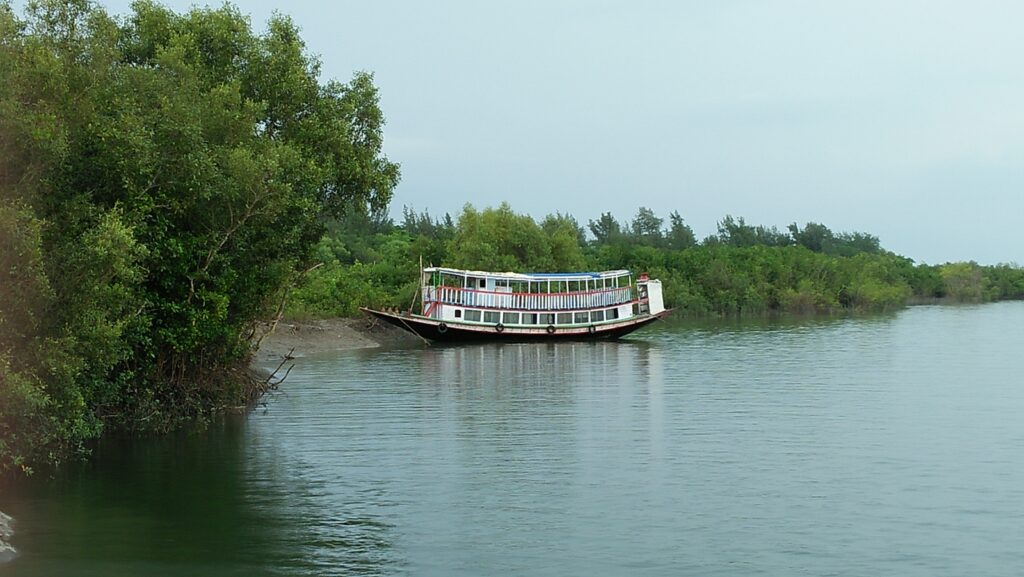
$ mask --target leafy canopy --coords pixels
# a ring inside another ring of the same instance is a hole
[[[117,20],[88,0],[34,0],[16,17],[8,2],[0,3],[0,246],[2,253],[0,308],[0,471],[35,461],[53,461],[79,448],[105,424],[165,423],[176,415],[197,415],[246,397],[233,372],[245,363],[253,323],[280,300],[282,291],[314,257],[325,219],[354,210],[380,210],[388,205],[400,168],[381,154],[384,120],[371,74],[359,72],[348,82],[320,81],[320,61],[308,52],[293,21],[276,15],[257,33],[236,7],[196,8],[180,15],[150,0],[136,1],[127,17]]]

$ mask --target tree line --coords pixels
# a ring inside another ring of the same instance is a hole
[[[419,257],[427,263],[477,270],[538,272],[625,269],[648,272],[663,281],[666,301],[682,317],[804,313],[827,314],[892,310],[914,302],[978,302],[1024,298],[1024,269],[1016,265],[982,266],[974,262],[925,265],[883,249],[877,236],[861,232],[835,232],[822,223],[791,224],[785,230],[746,223],[745,218],[726,215],[717,224],[717,232],[699,241],[678,211],[670,212],[667,221],[643,206],[632,219],[621,221],[608,212],[582,226],[572,215],[555,213],[537,221],[504,205],[480,210],[467,204],[456,219],[447,214],[439,218],[404,206],[401,222],[394,222],[383,210],[374,214],[353,212],[333,224],[316,249],[324,266],[308,276],[289,298],[288,313],[297,318],[357,314],[359,306],[408,308],[417,290]]]

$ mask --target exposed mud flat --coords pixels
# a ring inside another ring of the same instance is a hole
[[[270,363],[283,360],[287,357],[300,357],[331,352],[422,342],[413,335],[402,330],[382,323],[377,323],[365,318],[342,318],[317,320],[305,322],[281,322],[269,332],[264,335],[254,359],[258,363]],[[260,327],[264,332],[271,330],[271,326]]]

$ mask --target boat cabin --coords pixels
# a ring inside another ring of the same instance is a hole
[[[548,333],[563,327],[595,327],[602,324],[617,323],[639,316],[655,315],[665,310],[660,282],[643,275],[634,280],[632,273],[626,270],[578,273],[548,273],[528,274],[473,271],[436,267],[423,268],[422,287],[422,316],[444,322],[489,325],[499,328],[549,328]]]

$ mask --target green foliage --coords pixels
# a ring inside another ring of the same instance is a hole
[[[676,250],[681,250],[693,247],[697,244],[695,235],[691,227],[687,225],[681,215],[677,211],[673,211],[670,215],[670,228],[667,233],[667,244],[668,248]]]
[[[641,207],[631,222],[630,229],[631,240],[638,244],[654,247],[658,247],[662,245],[664,240],[662,229],[663,219],[657,217],[651,209],[645,207]]]
[[[966,263],[951,263],[943,265],[938,269],[944,284],[946,296],[958,302],[981,302],[986,295],[985,278],[980,266],[973,262]]]
[[[785,246],[791,244],[792,240],[790,236],[777,230],[775,227],[753,226],[746,223],[743,217],[735,218],[727,214],[718,224],[718,235],[715,244],[721,244],[736,247],[748,247],[760,245],[767,246]]]
[[[337,238],[332,246],[317,245],[329,217],[363,216],[372,226],[360,234],[386,233],[374,219],[386,213],[399,168],[381,155],[383,118],[371,74],[358,73],[347,83],[319,81],[320,62],[308,53],[292,21],[276,15],[261,35],[253,32],[246,17],[231,5],[177,14],[151,1],[137,1],[122,22],[86,0],[42,0],[29,3],[21,20],[3,3],[0,9],[0,276],[0,472],[32,462],[55,462],[97,434],[105,422],[128,427],[160,427],[178,417],[200,415],[225,404],[238,404],[242,390],[233,372],[249,355],[248,335],[254,322],[277,304],[284,289],[318,256],[330,253],[339,263],[354,256]],[[378,286],[405,282],[408,269],[375,271]],[[380,248],[390,262],[408,254],[403,241]]]
[[[560,237],[560,242],[567,244],[573,244],[577,246],[584,246],[587,242],[585,230],[578,222],[575,218],[567,214],[556,213],[547,215],[540,224],[542,230],[550,237]],[[565,251],[572,251],[572,247],[566,246],[560,249],[552,248],[557,255],[560,250]]]
[[[992,300],[1017,299],[1024,299],[1024,269],[1019,266],[1010,264],[1002,264],[983,268],[984,284],[987,288],[986,298]]]
[[[597,221],[589,221],[588,228],[595,237],[597,244],[602,245],[620,241],[622,236],[621,226],[611,213],[603,213]]]
[[[498,208],[479,211],[467,204],[459,218],[455,233],[449,244],[447,265],[459,268],[482,270],[517,271],[544,271],[575,270],[583,266],[582,252],[578,242],[579,232],[574,223],[557,217],[549,217],[546,230],[540,226],[529,216],[515,214],[506,202]]]
[[[42,340],[43,313],[52,301],[53,294],[44,270],[40,221],[34,216],[29,208],[16,203],[0,204],[0,473],[12,467],[27,467],[27,459],[33,456],[37,448],[48,444],[52,423],[53,401],[47,392],[46,383],[41,380],[43,361],[51,344]]]
[[[609,212],[588,224],[594,240],[585,243],[576,220],[566,214],[549,216],[540,224],[504,205],[479,211],[467,204],[457,224],[436,220],[407,208],[404,213],[402,238],[381,234],[360,237],[344,230],[337,230],[323,240],[321,247],[354,242],[372,258],[346,268],[344,262],[331,264],[329,249],[322,249],[326,263],[297,294],[289,312],[297,316],[352,313],[361,305],[408,307],[416,288],[416,263],[421,255],[426,263],[486,270],[543,271],[628,269],[647,272],[663,281],[666,303],[683,316],[761,315],[779,313],[822,314],[892,310],[906,305],[908,301],[948,297],[963,300],[1021,298],[1024,293],[1024,271],[1017,266],[979,267],[972,263],[939,267],[920,265],[881,249],[877,237],[862,233],[834,233],[822,224],[790,225],[788,235],[770,227],[748,225],[743,218],[724,217],[717,234],[699,245],[678,212],[669,214],[670,229],[660,231],[663,221],[647,209],[641,208],[626,232]],[[388,242],[402,250],[381,251]]]
[[[811,222],[805,224],[802,230],[796,223],[789,224],[788,229],[793,242],[815,252],[820,252],[831,255],[844,256],[852,256],[859,253],[869,253],[873,254],[881,252],[879,239],[875,236],[859,232],[834,234],[826,225]]]

